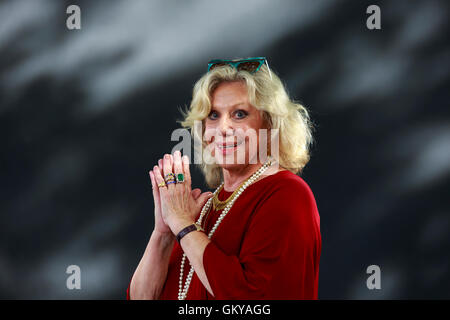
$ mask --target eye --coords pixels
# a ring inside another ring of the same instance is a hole
[[[246,111],[242,110],[237,110],[235,113],[236,117],[239,119],[245,118],[248,114]]]
[[[217,119],[218,115],[216,111],[211,111],[209,115],[208,116],[209,119],[213,120]]]

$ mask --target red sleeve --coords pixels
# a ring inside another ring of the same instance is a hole
[[[127,300],[131,300],[130,296],[130,292],[131,280],[130,281],[128,287],[126,291],[126,298]]]
[[[317,299],[318,275],[318,267],[321,245],[319,218],[315,201],[312,193],[306,183],[294,180],[278,187],[271,195],[258,205],[247,230],[238,256],[230,256],[225,254],[214,242],[210,242],[205,249],[203,257],[203,262],[206,274],[216,299]]]

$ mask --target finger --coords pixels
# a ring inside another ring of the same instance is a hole
[[[182,173],[183,173],[183,168],[181,156],[181,152],[177,150],[174,154],[173,157],[173,166],[174,172],[175,174]]]
[[[173,164],[174,166],[173,156],[172,154],[168,154],[169,156],[169,161],[171,168],[172,169],[170,169],[172,173],[174,173],[174,169]]]
[[[172,169],[171,155],[167,154],[165,154],[163,160],[163,170],[164,178],[167,178],[167,174],[172,173],[173,173]],[[174,188],[174,183],[168,183],[167,185],[167,189],[170,190]]]
[[[172,154],[169,154],[169,158],[170,162],[171,170],[172,173],[175,173],[174,166],[174,158]],[[176,183],[172,184],[174,187],[175,189],[176,187]],[[175,180],[176,182],[176,178],[175,176]]]
[[[209,198],[213,196],[213,193],[211,192],[205,192],[201,194],[196,201],[198,208],[200,208],[201,209]]]
[[[170,162],[172,166],[172,173],[173,171],[173,167],[174,159],[172,154],[169,154]]]
[[[164,177],[163,161],[163,159],[159,159],[158,161],[158,165],[160,172],[161,176]]]
[[[165,154],[162,159],[162,164],[163,174],[165,175],[172,172],[172,164],[170,159],[171,159],[169,154]]]
[[[185,187],[188,192],[192,191],[191,190],[191,177],[189,167],[189,159],[187,155],[182,156],[183,170],[185,178]]]
[[[181,152],[178,150],[174,152],[173,159],[173,166],[175,175],[179,174],[183,174],[183,168],[181,156]],[[185,195],[185,189],[184,182],[180,183],[178,183],[176,184],[176,188],[181,194]]]
[[[149,173],[152,185],[153,196],[154,198],[155,208],[156,210],[160,210],[160,203],[159,188],[157,185],[155,177],[153,171],[150,171]]]
[[[193,192],[191,193],[195,201],[196,200],[197,200],[201,193],[201,190],[198,188],[195,189],[191,191]]]
[[[158,187],[157,185],[163,182],[164,182],[164,180],[162,176],[158,166],[155,165],[153,169],[153,172],[156,183],[156,186],[160,189],[158,190],[160,194],[160,195],[165,194],[167,191],[167,187]]]

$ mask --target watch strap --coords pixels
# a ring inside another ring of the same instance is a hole
[[[184,236],[193,231],[197,231],[198,230],[202,231],[203,229],[199,226],[194,223],[184,228],[177,234],[176,238],[178,243],[180,243],[181,240]]]

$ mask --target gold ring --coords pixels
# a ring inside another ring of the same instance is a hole
[[[164,181],[158,184],[158,186],[159,188],[167,186],[166,185],[166,184]]]

